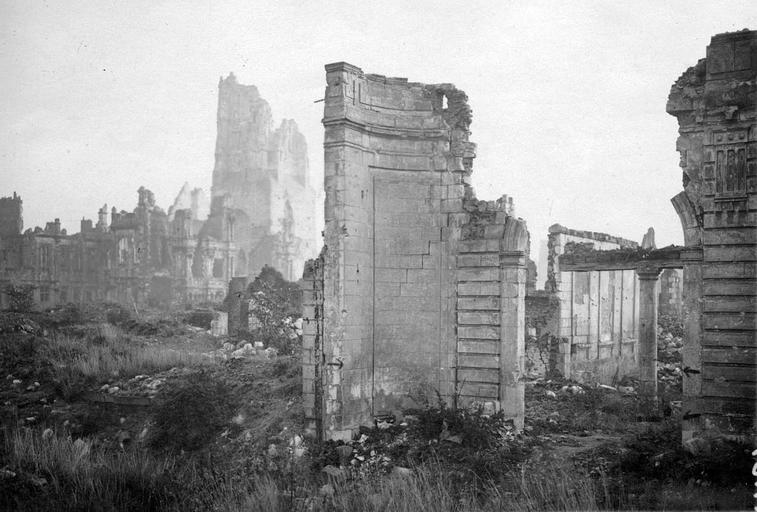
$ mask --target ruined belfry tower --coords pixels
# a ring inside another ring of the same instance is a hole
[[[322,438],[347,438],[359,427],[380,418],[400,415],[403,409],[440,396],[450,404],[462,407],[477,404],[490,411],[502,410],[520,427],[523,421],[523,385],[524,305],[528,235],[524,221],[512,215],[512,201],[478,201],[469,183],[476,146],[468,138],[472,115],[465,93],[450,84],[429,85],[365,73],[360,68],[343,62],[327,65],[324,117],[325,137],[325,245],[319,259],[309,262],[306,272],[303,372],[305,412],[309,427]]]
[[[262,267],[267,264],[275,267],[289,280],[297,280],[301,275],[305,260],[317,254],[317,230],[315,216],[316,193],[311,184],[306,142],[294,120],[283,120],[280,126],[274,130],[270,106],[260,95],[256,86],[239,84],[232,72],[227,78],[220,78],[217,120],[217,136],[212,184],[211,219],[225,209],[233,211],[233,239],[240,250],[235,261],[234,275],[257,275]]]

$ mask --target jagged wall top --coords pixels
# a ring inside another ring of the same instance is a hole
[[[343,62],[326,65],[327,79],[326,101],[323,122],[326,127],[343,122],[370,134],[407,139],[437,140],[448,145],[443,152],[448,158],[433,161],[433,169],[470,173],[476,152],[476,145],[469,140],[472,113],[466,93],[451,84],[425,84],[417,82],[409,82],[407,78],[389,77],[376,74],[365,74],[359,67]]]

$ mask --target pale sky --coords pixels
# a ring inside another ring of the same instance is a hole
[[[757,27],[757,1],[504,1],[498,2],[392,1],[382,2],[226,1],[0,1],[0,195],[20,194],[23,198],[25,229],[59,217],[70,233],[77,232],[81,217],[95,218],[102,203],[131,211],[136,206],[136,191],[142,184],[154,192],[159,205],[167,210],[184,182],[209,190],[214,159],[218,78],[233,70],[240,82],[256,85],[273,110],[276,126],[284,118],[295,118],[308,142],[314,183],[322,189],[322,112],[326,62],[347,61],[366,71],[426,83],[450,82],[467,92],[473,109],[472,140],[479,145],[472,179],[479,199],[494,199],[506,193],[515,199],[516,214],[527,221],[535,254],[550,225],[557,222],[572,228],[606,232],[639,241],[649,225],[656,228],[658,246],[682,242],[682,229],[669,199],[683,189],[676,150],[677,124],[664,110],[671,83],[703,56],[712,34]]]

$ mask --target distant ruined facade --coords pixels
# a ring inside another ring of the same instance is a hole
[[[233,74],[219,81],[219,99],[217,121],[217,137],[212,186],[211,208],[233,211],[235,238],[238,247],[235,276],[256,276],[266,263],[278,269],[287,280],[295,281],[301,277],[305,260],[314,257],[318,251],[316,220],[316,193],[311,184],[306,141],[293,120],[284,120],[276,130],[272,130],[272,116],[270,106],[259,94],[256,86],[239,84]]]
[[[41,308],[59,304],[108,300],[130,305],[149,303],[159,305],[219,302],[226,296],[229,280],[235,276],[254,276],[267,264],[279,269],[286,278],[295,280],[301,274],[305,259],[316,255],[315,194],[310,184],[306,142],[293,121],[286,119],[278,130],[272,132],[270,107],[259,95],[255,87],[237,84],[233,74],[219,82],[218,130],[212,196],[209,202],[201,189],[192,189],[185,184],[167,213],[156,205],[152,191],[139,188],[137,207],[131,212],[100,208],[97,224],[82,218],[79,233],[68,235],[57,219],[42,228],[23,230],[22,199],[16,195],[0,198],[0,307],[8,307],[7,285],[29,285],[33,287],[35,301]]]
[[[50,307],[59,304],[110,301],[131,305],[150,303],[157,305],[210,302],[219,302],[224,299],[237,245],[228,237],[231,212],[217,212],[216,216],[220,221],[215,230],[205,229],[206,222],[196,218],[196,208],[178,209],[168,215],[155,204],[153,194],[147,189],[139,188],[137,207],[131,212],[119,211],[114,207],[109,213],[106,205],[99,210],[97,223],[82,218],[79,233],[69,235],[57,219],[41,228],[23,230],[22,199],[16,195],[0,199],[0,307],[9,307],[9,300],[6,292],[8,284],[33,286],[35,302],[41,307]]]

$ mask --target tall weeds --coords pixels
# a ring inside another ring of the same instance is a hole
[[[172,498],[165,483],[174,469],[171,459],[156,459],[139,450],[108,454],[93,445],[91,441],[83,440],[73,441],[70,437],[56,436],[45,438],[33,430],[11,432],[5,442],[5,451],[8,456],[9,467],[27,477],[14,480],[14,487],[7,489],[8,493],[3,499],[3,508],[12,509],[21,503],[24,510],[54,510],[161,510]]]
[[[81,338],[58,334],[48,345],[48,355],[59,376],[68,379],[80,377],[97,381],[107,380],[114,377],[127,378],[140,374],[148,374],[176,367],[194,366],[212,364],[212,359],[198,352],[192,352],[183,347],[179,349],[173,348],[164,344],[152,343],[136,340],[124,335],[118,328],[108,324],[102,324],[98,330],[98,336]]]

